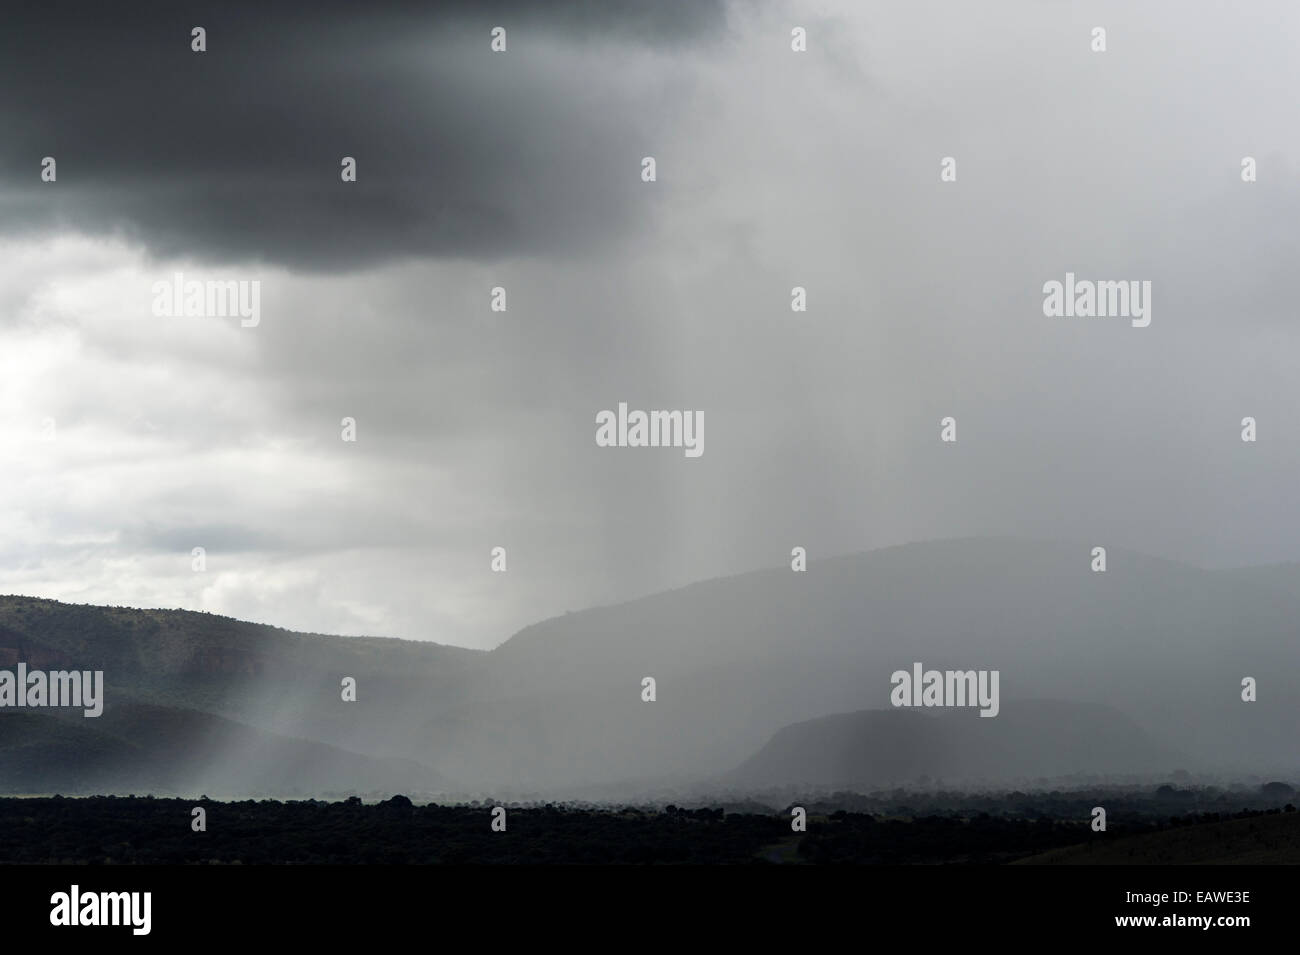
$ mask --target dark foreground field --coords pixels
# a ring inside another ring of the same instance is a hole
[[[492,831],[492,805],[417,806],[401,795],[379,803],[263,800],[224,802],[144,797],[0,798],[0,862],[24,864],[528,864],[551,863],[594,864],[704,863],[745,864],[1000,864],[1014,862],[1061,864],[1300,863],[1300,816],[1291,805],[1216,811],[1175,810],[1150,795],[1107,796],[1108,830],[1092,832],[1087,808],[1101,797],[1053,793],[990,811],[934,808],[881,804],[868,811],[833,810],[809,801],[807,832],[792,833],[789,813],[729,812],[722,808],[602,809],[561,806],[506,807],[506,831]],[[206,810],[206,832],[192,831],[194,807]]]

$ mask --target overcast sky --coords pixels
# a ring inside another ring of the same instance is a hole
[[[817,558],[916,540],[994,534],[1107,543],[1214,567],[1300,559],[1300,332],[1294,283],[1300,203],[1300,8],[1291,3],[700,3],[671,4],[403,4],[16,4],[0,41],[0,590],[82,602],[203,609],[299,630],[387,635],[489,648],[543,617],[788,561],[795,544]],[[703,412],[705,453],[595,446],[595,414],[618,406]],[[1066,275],[1152,282],[1152,322],[1043,316],[1043,285]],[[188,279],[260,281],[262,319],[154,316],[152,286],[179,271]],[[943,416],[957,418],[957,443],[939,442]],[[1259,419],[1259,441],[1239,440],[1245,415]],[[794,285],[808,288],[808,312],[790,311]],[[507,289],[508,312],[489,311],[492,287]],[[507,52],[490,51],[491,27],[507,28]],[[340,181],[341,157],[357,158],[357,182]],[[507,548],[507,572],[490,572],[492,547]],[[207,53],[189,49],[194,25],[207,28]],[[791,51],[792,27],[807,28],[808,52]],[[1092,27],[1107,28],[1107,52],[1091,52]],[[56,157],[57,182],[40,181],[42,157]],[[642,157],[656,157],[658,181],[641,182]],[[1258,160],[1258,182],[1241,182],[1244,156]],[[340,440],[342,417],[357,419],[356,443]],[[956,158],[957,181],[939,181],[944,156]],[[190,570],[194,546],[207,548],[207,571]]]

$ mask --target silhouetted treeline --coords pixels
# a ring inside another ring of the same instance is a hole
[[[737,864],[782,862],[880,864],[998,864],[1067,846],[1191,826],[1212,826],[1227,819],[1293,813],[1294,807],[1167,817],[1127,816],[1116,802],[1107,833],[1091,833],[1087,817],[933,814],[901,819],[840,810],[828,815],[808,812],[806,833],[792,832],[790,813],[729,813],[720,808],[597,809],[556,806],[506,807],[506,831],[492,831],[492,805],[418,806],[402,795],[369,806],[356,797],[340,802],[263,800],[234,802],[133,797],[0,799],[0,860],[7,863],[180,864]],[[206,811],[206,832],[192,831],[192,811],[197,805]]]

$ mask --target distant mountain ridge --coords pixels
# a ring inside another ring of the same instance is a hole
[[[621,604],[566,614],[525,628],[491,652],[385,638],[308,635],[201,613],[69,605],[34,598],[0,597],[0,659],[43,659],[106,672],[106,711],[129,704],[208,714],[257,731],[423,769],[461,792],[523,793],[606,787],[627,779],[690,784],[716,780],[755,755],[785,727],[821,718],[889,707],[889,674],[919,661],[927,666],[1000,670],[1002,714],[985,722],[1001,725],[1025,701],[1055,699],[1108,708],[1135,723],[1159,751],[1185,752],[1188,768],[1277,774],[1298,767],[1293,728],[1300,720],[1300,656],[1295,649],[1300,607],[1300,578],[1285,567],[1211,571],[1110,548],[1106,573],[1091,572],[1089,545],[996,539],[927,542],[812,562],[803,574],[780,568],[715,580]],[[1248,675],[1259,680],[1259,702],[1242,703],[1239,682]],[[349,675],[357,680],[357,702],[342,702],[339,682]],[[656,680],[656,702],[641,700],[643,678]],[[1120,763],[1090,760],[1099,773],[1125,771]],[[388,789],[376,766],[376,776],[364,791]],[[217,762],[235,736],[221,736]]]

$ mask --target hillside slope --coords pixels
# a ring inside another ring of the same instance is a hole
[[[1210,823],[1117,839],[1099,838],[1078,846],[1055,850],[1015,861],[1016,865],[1258,865],[1295,864],[1300,857],[1300,813],[1292,812]]]
[[[916,782],[926,776],[934,785],[975,786],[988,782],[1013,783],[1075,775],[1144,775],[1172,771],[1186,762],[1186,755],[1156,743],[1131,721],[1107,706],[1049,701],[1029,701],[1007,705],[996,718],[981,718],[975,710],[905,709],[865,711],[824,717],[783,728],[757,753],[725,777],[731,785],[752,789],[796,785],[814,785],[867,791]]]
[[[47,711],[19,710],[0,713],[0,793],[59,792],[65,794],[141,793],[228,796],[311,796],[316,794],[389,791],[439,792],[450,788],[447,781],[428,767],[406,760],[373,758],[324,744],[270,734],[201,712],[129,703],[106,704],[103,715],[92,719],[55,715]]]

